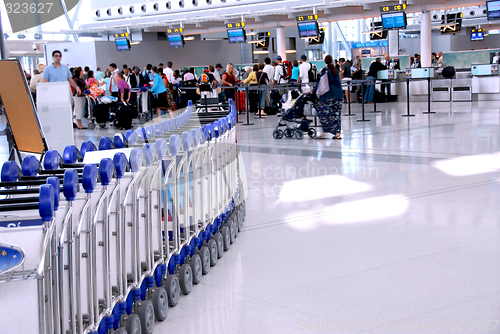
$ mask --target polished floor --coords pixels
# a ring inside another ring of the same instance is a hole
[[[380,113],[370,113],[371,105],[366,108],[366,118],[371,122],[357,122],[361,117],[360,106],[353,106],[354,116],[342,118],[343,140],[293,139],[273,140],[272,132],[278,120],[277,116],[250,120],[254,125],[237,125],[241,172],[246,188],[247,217],[243,229],[232,246],[188,296],[182,296],[176,308],[170,308],[167,320],[155,325],[155,333],[366,333],[374,334],[391,333],[500,333],[500,105],[496,102],[475,102],[471,103],[433,103],[432,108],[437,114],[425,115],[426,103],[412,103],[413,118],[404,118],[406,103],[377,104]],[[75,136],[77,142],[111,134],[113,129],[80,130]]]

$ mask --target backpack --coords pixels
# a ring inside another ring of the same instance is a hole
[[[151,71],[147,70],[143,72],[142,75],[144,80],[148,83],[150,82],[149,74],[150,72]]]
[[[319,73],[316,67],[317,66],[313,64],[312,63],[308,72],[308,74],[309,82],[312,83],[317,82],[320,74]]]
[[[285,60],[280,65],[283,69],[283,74],[281,77],[281,79],[285,80],[289,80],[291,78],[292,74],[292,66],[290,62]]]
[[[210,83],[209,82],[209,78],[208,74],[204,73],[201,76],[201,83],[206,84]]]

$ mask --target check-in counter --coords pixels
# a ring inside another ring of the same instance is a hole
[[[466,78],[460,78],[460,76],[457,76],[457,79],[452,80],[452,88],[451,97],[453,102],[471,102],[473,97],[472,92],[472,77],[471,79],[468,74]]]
[[[486,64],[482,65],[471,65],[472,83],[472,93],[477,95],[477,100],[499,100],[498,94],[500,93],[500,77],[498,74],[498,64]]]
[[[451,100],[451,80],[449,79],[438,79],[432,81],[432,88],[431,97],[433,102],[450,102]]]

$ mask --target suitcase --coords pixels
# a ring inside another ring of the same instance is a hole
[[[237,99],[236,97],[237,108],[238,112],[242,112],[246,111],[246,99],[245,92],[243,91],[237,91]]]
[[[264,109],[264,112],[268,115],[276,115],[278,112],[278,107],[274,105],[270,106],[269,106]]]
[[[130,129],[131,127],[133,115],[137,113],[136,111],[136,107],[130,104],[126,105],[122,103],[120,103],[120,104],[117,111],[116,118],[116,126],[120,128],[126,129]]]
[[[96,103],[94,106],[92,111],[96,121],[96,123],[101,124],[102,124],[106,123],[110,121],[110,105],[115,105],[114,103],[110,104]]]

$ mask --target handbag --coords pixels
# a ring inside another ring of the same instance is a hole
[[[327,70],[323,75],[322,75],[317,88],[316,93],[317,96],[321,96],[327,93],[330,89],[328,74]]]
[[[98,87],[99,86],[95,83],[93,83],[89,89],[90,93],[90,96],[95,99],[100,96],[105,94],[105,91]]]

